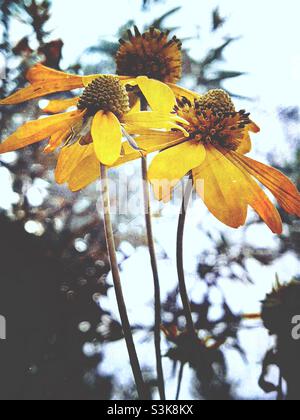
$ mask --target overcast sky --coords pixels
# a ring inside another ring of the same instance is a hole
[[[267,96],[272,103],[297,104],[299,99],[300,65],[300,45],[297,41],[300,37],[299,21],[300,9],[300,2],[296,0],[275,1],[267,0],[254,0],[250,2],[239,2],[235,0],[228,0],[221,2],[213,0],[167,0],[151,8],[150,12],[141,12],[141,0],[112,0],[108,2],[103,0],[53,0],[52,19],[51,25],[57,37],[61,37],[65,40],[64,56],[67,63],[72,62],[84,49],[93,44],[101,37],[108,38],[125,22],[133,18],[141,25],[151,21],[152,17],[157,17],[172,7],[182,4],[182,11],[168,19],[171,25],[183,27],[178,34],[184,37],[195,34],[200,26],[200,35],[203,40],[202,50],[199,43],[194,51],[195,55],[202,56],[207,40],[206,35],[211,24],[211,10],[220,2],[222,15],[228,16],[229,20],[224,30],[224,34],[241,35],[243,39],[230,48],[227,53],[228,67],[235,69],[243,69],[249,72],[250,76],[240,81],[238,86],[245,91],[249,91],[256,96]],[[238,84],[234,81],[235,90]],[[214,41],[210,35],[209,40]]]
[[[182,5],[182,10],[170,18],[168,23],[172,26],[181,26],[178,36],[187,37],[199,33],[201,41],[187,43],[195,57],[202,57],[207,49],[220,41],[210,34],[212,8],[221,3],[221,13],[229,19],[223,30],[223,35],[242,36],[240,40],[227,49],[225,67],[230,70],[245,70],[249,75],[227,82],[228,89],[257,99],[256,103],[247,105],[262,128],[258,152],[267,153],[270,149],[280,155],[287,152],[281,125],[276,117],[277,108],[281,105],[299,105],[300,91],[300,29],[299,23],[300,9],[300,0],[270,1],[254,0],[250,2],[233,0],[219,2],[214,0],[167,0],[154,6],[147,12],[141,11],[141,0],[112,0],[108,2],[103,0],[53,0],[51,27],[54,31],[54,36],[62,38],[65,42],[64,53],[64,65],[71,64],[88,47],[95,44],[99,38],[110,39],[119,27],[132,18],[141,26],[151,21],[177,5]]]

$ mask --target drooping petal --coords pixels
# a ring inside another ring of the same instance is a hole
[[[67,91],[75,89],[82,87],[82,82],[77,79],[69,79],[63,80],[50,79],[47,81],[39,81],[25,88],[18,91],[14,94],[5,99],[0,101],[0,105],[14,105],[22,103],[31,100],[39,98],[54,93]]]
[[[60,100],[55,100],[49,101],[49,103],[42,110],[46,113],[54,114],[66,111],[68,109],[74,106],[77,106],[79,98],[77,97],[75,98],[66,99]]]
[[[184,176],[190,171],[201,164],[205,160],[206,152],[204,146],[199,143],[186,142],[168,149],[162,152],[157,156],[154,159],[149,169],[148,174],[149,179],[153,186],[155,194],[158,200],[162,200],[168,202],[171,198],[173,189]]]
[[[100,110],[95,116],[93,120],[91,132],[95,151],[97,157],[102,164],[109,166],[113,165],[117,160],[120,157],[122,144],[122,132],[120,123],[116,116],[112,112],[106,113]]]
[[[231,153],[227,153],[225,158],[227,158],[240,169],[243,174],[248,185],[244,192],[247,203],[252,207],[275,234],[281,234],[283,229],[282,225],[282,221],[279,213],[276,208],[261,188],[241,164],[238,164],[232,157]]]
[[[206,146],[207,156],[205,162],[199,167],[193,170],[193,174],[195,186],[198,193],[205,203],[211,213],[219,220],[223,223],[233,228],[239,228],[245,224],[247,216],[247,203],[244,197],[243,191],[246,185],[244,176],[238,168],[225,158],[223,154],[213,147]]]
[[[176,104],[176,99],[174,94],[170,88],[165,84],[157,80],[151,79],[145,76],[141,76],[137,78],[137,82],[139,87],[146,99],[151,109],[154,111],[165,113],[170,113],[173,111]]]
[[[70,175],[68,182],[69,189],[73,192],[79,191],[85,188],[89,185],[97,180],[100,176],[100,165],[98,159],[94,153],[88,156],[79,162]]]
[[[75,192],[85,188],[86,187],[97,180],[100,176],[100,165],[98,160],[93,149],[89,149],[89,154],[80,161],[69,176],[69,179],[64,182],[68,182],[70,190]],[[128,142],[124,142],[122,145],[122,154],[119,158],[113,165],[113,167],[121,166],[127,163],[142,157],[141,153],[133,150]],[[143,146],[143,142],[136,141],[140,147]]]
[[[72,145],[64,147],[60,152],[55,173],[56,182],[59,184],[63,184],[67,182],[71,174],[76,167],[82,160],[91,155],[94,154],[93,146],[92,144],[83,146],[78,142],[77,142]]]
[[[49,81],[50,79],[57,80],[70,80],[77,81],[77,83],[82,85],[82,76],[81,76],[70,74],[50,68],[38,63],[30,69],[29,70],[26,75],[26,79],[32,84],[38,82],[45,81]]]
[[[76,111],[73,112],[62,114],[28,122],[22,126],[13,134],[4,141],[0,146],[0,153],[5,153],[20,149],[46,139],[58,131],[67,129],[77,122],[80,121],[83,115],[82,112]]]
[[[275,197],[282,208],[291,214],[300,217],[300,194],[295,185],[283,174],[279,171],[271,167],[239,154],[233,152],[232,156],[234,160],[243,165],[244,168],[267,188],[270,190]]]

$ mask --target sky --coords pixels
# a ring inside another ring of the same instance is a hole
[[[229,18],[224,30],[224,35],[228,34],[242,36],[241,40],[229,48],[226,57],[229,68],[248,71],[249,76],[238,82],[234,81],[235,89],[239,87],[247,94],[251,94],[256,97],[266,97],[269,103],[291,105],[298,105],[300,90],[300,44],[294,41],[299,39],[300,31],[299,21],[300,5],[298,0],[275,1],[267,0],[263,1],[254,0],[250,3],[228,0],[221,2],[221,13]],[[169,22],[171,26],[182,26],[177,35],[184,37],[199,33],[203,41],[201,50],[199,42],[193,49],[193,54],[201,57],[206,48],[207,32],[211,25],[211,11],[220,2],[213,0],[187,0],[183,2],[178,0],[165,0],[161,4],[155,5],[147,12],[141,12],[141,0],[113,0],[109,2],[102,0],[53,0],[52,17],[50,24],[56,36],[65,40],[64,57],[66,63],[70,63],[86,48],[96,43],[98,39],[111,37],[121,25],[134,18],[140,26],[176,6],[182,6],[182,11],[170,18]],[[210,45],[213,39],[209,35]]]
[[[239,2],[235,0],[218,1],[214,0],[165,0],[154,5],[146,13],[141,10],[141,0],[112,0],[108,2],[103,0],[53,0],[52,11],[52,18],[49,23],[49,28],[52,32],[51,38],[62,38],[65,42],[63,63],[67,66],[75,61],[86,48],[96,44],[99,39],[111,39],[119,27],[131,19],[135,20],[139,26],[143,26],[177,5],[182,7],[181,11],[168,19],[169,26],[181,26],[176,35],[183,38],[199,34],[200,42],[189,42],[184,45],[190,48],[195,57],[202,57],[206,50],[217,41],[209,32],[211,25],[211,12],[219,3],[222,15],[229,19],[223,30],[224,36],[228,35],[241,36],[240,40],[228,48],[226,55],[228,69],[238,69],[248,72],[248,76],[227,83],[228,88],[259,99],[270,106],[287,105],[298,105],[300,93],[300,44],[295,41],[300,39],[300,28],[299,24],[300,4],[299,0],[269,1],[254,0],[250,2]],[[22,23],[16,23],[12,37],[17,43],[22,29]]]
[[[257,141],[254,150],[258,158],[263,158],[271,151],[278,160],[292,158],[286,144],[283,129],[277,117],[279,106],[299,106],[300,90],[300,44],[294,41],[300,38],[300,28],[299,24],[300,4],[298,0],[275,1],[267,0],[263,1],[241,2],[234,0],[228,0],[221,2],[220,11],[228,20],[221,33],[225,37],[229,35],[241,38],[230,46],[225,55],[226,62],[222,63],[222,69],[245,71],[248,75],[228,81],[225,85],[227,89],[255,99],[254,103],[238,104],[241,108],[246,106],[252,113],[254,119],[262,127],[262,132],[256,137]],[[209,48],[220,44],[220,36],[215,36],[210,33],[212,11],[220,2],[213,0],[187,0],[183,2],[178,0],[166,0],[153,5],[147,12],[141,10],[141,0],[135,0],[98,0],[53,0],[52,19],[49,24],[49,29],[53,30],[52,37],[61,38],[65,41],[63,65],[67,66],[76,61],[83,51],[101,39],[112,39],[118,28],[133,18],[141,28],[175,6],[181,6],[182,10],[168,19],[167,23],[173,27],[180,27],[176,34],[182,38],[187,38],[199,34],[199,40],[185,42],[185,47],[190,49],[195,58],[202,58]]]

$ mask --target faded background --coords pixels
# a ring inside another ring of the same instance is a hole
[[[42,155],[42,146],[34,146],[25,150],[0,157],[0,314],[7,318],[8,340],[0,342],[0,399],[50,400],[131,399],[136,397],[119,321],[106,252],[97,184],[75,195],[54,183],[53,172],[56,158]],[[263,131],[254,137],[252,156],[279,168],[299,184],[300,69],[299,22],[300,5],[298,0],[238,2],[231,0],[221,2],[192,0],[181,1],[99,0],[0,0],[0,66],[5,76],[0,87],[1,98],[24,85],[23,72],[38,60],[52,67],[84,74],[114,72],[114,56],[119,38],[135,23],[142,29],[151,25],[172,29],[184,42],[184,85],[202,92],[210,88],[222,87],[234,95],[237,107],[248,109]],[[195,199],[189,211],[185,242],[185,268],[196,324],[202,338],[213,337],[223,345],[214,350],[207,350],[204,345],[193,354],[189,348],[163,338],[164,365],[168,399],[175,399],[180,368],[184,364],[180,399],[275,399],[282,396],[276,392],[279,375],[278,366],[269,367],[268,351],[277,343],[260,320],[244,321],[241,315],[261,312],[261,302],[272,289],[277,275],[282,283],[299,276],[299,222],[282,213],[285,224],[283,237],[274,236],[250,211],[248,226],[237,231],[224,227],[209,214],[200,200]],[[153,329],[153,284],[146,244],[144,220],[142,214],[134,213],[113,217],[124,289],[139,355],[152,398],[158,398],[155,383]],[[177,286],[175,249],[178,203],[162,207],[153,202],[155,234],[164,307],[163,320],[167,328],[184,326]],[[39,116],[39,103],[35,101],[25,105],[1,109],[0,130],[3,139],[24,121]],[[131,192],[141,197],[139,163],[126,166],[111,175],[122,178],[131,177]]]

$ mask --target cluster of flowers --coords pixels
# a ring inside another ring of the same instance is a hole
[[[136,27],[134,33],[128,30],[128,40],[120,40],[120,47],[116,57],[117,75],[99,75],[83,76],[68,74],[36,64],[26,75],[30,85],[1,101],[0,105],[14,105],[60,92],[82,89],[81,96],[69,99],[51,100],[42,111],[50,116],[26,123],[0,145],[0,153],[10,152],[47,139],[46,154],[60,149],[56,171],[56,179],[59,184],[67,183],[72,192],[81,190],[100,177],[100,166],[115,167],[159,151],[148,169],[148,179],[153,185],[157,199],[168,202],[176,185],[188,174],[192,176],[196,191],[199,179],[201,187],[198,192],[213,215],[228,226],[237,228],[245,224],[249,205],[254,209],[274,233],[281,234],[282,224],[279,212],[259,185],[263,184],[275,197],[282,208],[291,214],[300,216],[300,195],[293,183],[277,170],[246,157],[251,150],[250,133],[259,133],[259,128],[245,110],[237,111],[229,95],[221,90],[212,90],[203,95],[186,90],[177,84],[182,74],[182,45],[176,37],[170,39],[169,34],[153,28],[141,35]],[[202,192],[203,180],[205,184],[205,196]]]

